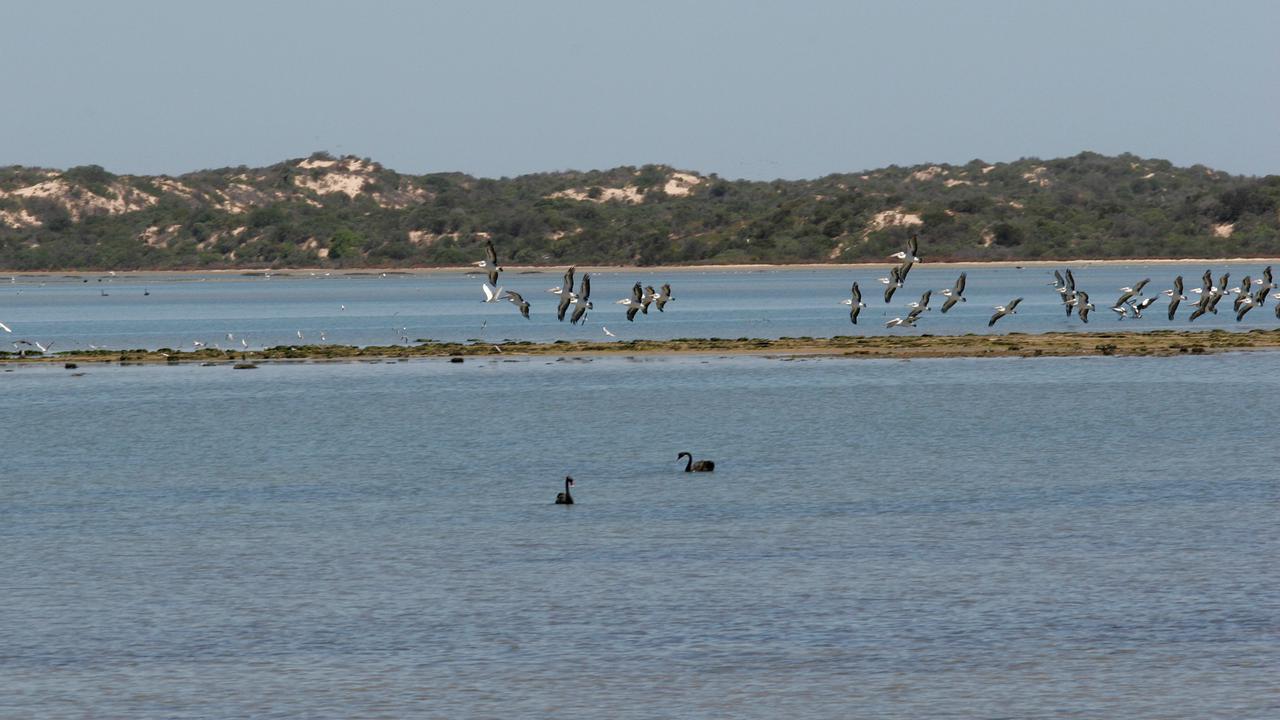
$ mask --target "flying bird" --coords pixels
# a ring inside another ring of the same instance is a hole
[[[576,298],[573,289],[575,268],[571,266],[566,271],[564,275],[562,287],[550,289],[560,294],[560,298],[557,309],[557,319],[562,322],[570,305]]]
[[[520,294],[513,291],[506,291],[506,299],[518,307],[521,314],[527,319],[529,318],[529,304]]]
[[[1023,298],[1018,296],[1006,305],[1000,305],[994,306],[995,312],[989,320],[988,327],[992,326],[999,320],[1005,316],[1011,314],[1016,314],[1016,308]]]
[[[670,284],[663,284],[659,293],[655,294],[654,298],[654,302],[657,308],[660,312],[664,312],[664,307],[666,303],[672,300]]]
[[[614,304],[620,304],[626,306],[626,316],[629,321],[633,321],[636,314],[641,311],[643,304],[643,291],[640,283],[638,282],[633,285],[631,297],[620,299]]]
[[[1184,289],[1183,278],[1180,274],[1174,280],[1172,289],[1162,291],[1162,293],[1170,297],[1170,303],[1168,309],[1168,319],[1172,320],[1181,301],[1188,300],[1183,293]]]
[[[571,317],[571,324],[576,324],[584,318],[588,310],[594,309],[589,299],[590,289],[589,273],[584,273],[581,278],[579,290],[574,311]]]
[[[482,269],[487,270],[489,285],[496,286],[498,279],[498,274],[504,270],[500,267],[496,251],[491,240],[486,240],[485,253],[486,256],[485,260],[475,262],[474,265]]]
[[[950,309],[958,302],[966,302],[967,300],[963,297],[966,281],[966,273],[962,272],[956,281],[953,288],[940,290],[941,294],[947,298],[941,308],[941,312],[945,314]]]
[[[851,323],[856,324],[861,309],[867,306],[862,302],[862,298],[858,283],[854,282],[851,288],[851,298],[840,301],[843,303],[850,306],[850,317]]]

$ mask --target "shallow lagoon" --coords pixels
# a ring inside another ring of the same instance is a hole
[[[266,365],[248,373],[221,367],[94,367],[78,378],[59,368],[23,366],[0,376],[8,455],[0,496],[3,654],[0,659],[0,715],[55,717],[423,716],[698,717],[1274,717],[1280,610],[1277,448],[1268,425],[1280,379],[1280,356],[1268,353],[1199,357],[887,361],[673,358]],[[684,448],[719,463],[712,476],[684,475],[674,458]],[[550,504],[565,472],[579,479],[572,508]]]

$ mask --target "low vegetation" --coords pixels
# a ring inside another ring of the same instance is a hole
[[[1062,159],[885,168],[812,180],[759,182],[700,175],[657,165],[588,172],[567,171],[488,180],[457,173],[402,175],[367,159],[317,154],[263,168],[234,167],[163,178],[117,175],[94,165],[60,171],[15,166],[0,168],[0,267],[9,270],[419,267],[464,264],[481,257],[482,242],[491,238],[512,265],[850,262],[883,259],[911,234],[919,233],[928,260],[988,260],[1272,256],[1280,254],[1280,176],[1244,177],[1129,155],[1110,157],[1088,152]]]

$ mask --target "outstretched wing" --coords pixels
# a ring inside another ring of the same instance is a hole
[[[1010,302],[1006,307],[1006,312],[1012,312],[1018,305],[1023,299],[1022,297],[1017,297]]]
[[[485,250],[486,254],[486,259],[496,268],[498,262],[496,250],[491,240],[486,240],[486,246]]]
[[[941,307],[941,312],[945,314],[951,307],[958,303],[958,297],[954,294],[946,300]]]
[[[634,317],[640,310],[639,306],[632,305],[626,309],[626,316],[629,321],[634,321]]]
[[[862,297],[858,283],[854,282],[851,288],[851,295],[854,305],[856,306],[862,302]]]
[[[955,295],[960,295],[964,292],[966,284],[967,273],[962,272],[958,278],[954,287],[953,291]]]
[[[562,286],[562,295],[567,296],[572,293],[574,285],[574,281],[575,267],[571,266],[565,271]]]
[[[579,293],[580,299],[581,301],[585,302],[589,300],[590,292],[590,277],[589,273],[584,273],[581,280],[581,285]]]
[[[568,308],[571,303],[571,296],[570,292],[566,291],[561,293],[559,303],[557,309],[557,317],[559,321],[563,321]]]

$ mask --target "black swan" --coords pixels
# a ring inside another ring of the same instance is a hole
[[[573,498],[570,492],[570,487],[574,486],[574,481],[572,477],[566,475],[565,480],[565,488],[563,492],[557,494],[555,501],[555,504],[574,504]]]
[[[695,463],[690,453],[686,452],[682,452],[678,454],[677,459],[684,458],[688,458],[684,472],[709,472],[714,471],[715,467],[714,461],[708,460],[700,460]]]

